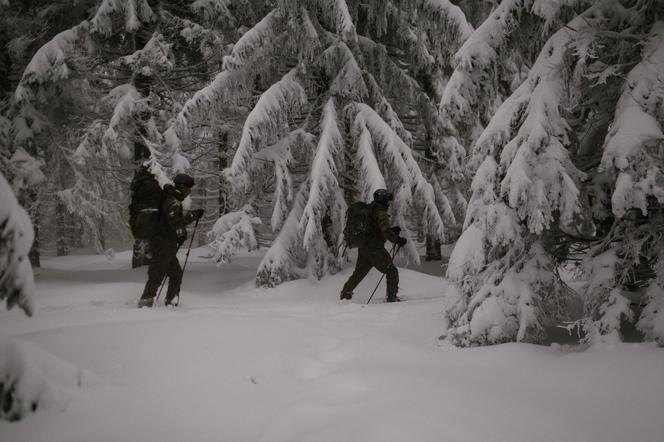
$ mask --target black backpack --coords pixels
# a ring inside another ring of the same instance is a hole
[[[154,175],[149,171],[147,167],[141,166],[135,173],[130,186],[131,194],[131,201],[129,207],[129,225],[133,236],[135,240],[148,240],[154,237],[159,227],[160,213],[160,207],[163,200],[162,195],[162,189]]]
[[[353,202],[348,208],[346,214],[346,224],[343,232],[345,242],[348,248],[365,247],[369,241],[374,232],[374,222],[371,205],[363,202]]]

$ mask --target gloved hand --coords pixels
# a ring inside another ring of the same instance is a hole
[[[397,235],[399,235],[402,229],[398,226],[394,226],[390,229]]]
[[[403,237],[399,237],[396,243],[399,247],[403,247],[407,243],[407,239]]]
[[[187,232],[186,228],[176,228],[176,235],[178,246],[179,247],[181,247],[184,242],[186,241],[187,237]]]
[[[198,220],[202,217],[204,213],[204,209],[196,209],[191,212],[194,217],[194,219]]]

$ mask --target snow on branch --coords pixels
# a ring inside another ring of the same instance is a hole
[[[172,146],[177,146],[181,145],[180,138],[191,127],[198,121],[206,118],[211,108],[219,103],[228,101],[237,94],[241,94],[242,84],[240,72],[228,71],[221,71],[211,83],[202,89],[198,90],[191,98],[186,101],[178,114],[174,117],[170,126],[164,134],[168,144]]]
[[[147,0],[103,0],[97,9],[95,14],[91,21],[92,25],[91,31],[108,37],[116,31],[113,27],[113,18],[116,16],[122,16],[123,20],[123,29],[128,32],[135,32],[141,27],[142,23],[148,23],[157,19],[157,15],[151,8]]]
[[[622,319],[633,320],[633,313],[630,307],[630,301],[624,296],[617,280],[620,274],[618,270],[623,260],[619,257],[617,248],[613,248],[598,254],[591,259],[584,262],[583,267],[584,274],[588,281],[584,284],[583,291],[585,293],[584,306],[586,317],[583,322],[583,328],[587,332],[586,341],[593,342],[604,339],[604,335],[612,335],[618,337],[621,326]]]
[[[1,172],[0,175],[0,300],[6,300],[7,309],[11,309],[15,305],[19,306],[28,316],[32,316],[33,310],[32,296],[34,291],[34,278],[28,255],[34,238],[34,234],[31,222],[27,213],[18,203],[8,183]],[[4,379],[1,375],[0,379]]]
[[[288,204],[292,201],[293,195],[293,183],[291,174],[288,165],[292,161],[292,157],[289,152],[288,157],[279,159],[274,161],[275,187],[274,198],[274,207],[271,219],[271,227],[273,232],[277,231],[282,227],[287,215],[288,209]]]
[[[245,205],[241,210],[225,214],[217,220],[208,235],[215,239],[208,245],[214,252],[214,258],[218,264],[229,264],[232,257],[238,252],[240,248],[246,248],[250,251],[257,248],[258,244],[256,238],[256,226],[261,224],[260,218],[256,216],[253,208],[249,205]]]
[[[294,149],[300,149],[304,151],[309,151],[313,150],[316,143],[316,137],[302,129],[298,129],[289,133],[280,139],[275,143],[266,147],[254,155],[254,160],[264,163],[266,169],[273,165],[275,178],[274,205],[271,221],[271,227],[274,232],[278,231],[282,226],[288,214],[290,204],[293,198],[293,181],[289,167],[293,159],[292,153]]]
[[[302,216],[310,186],[308,178],[301,185],[295,198],[293,206],[283,226],[259,265],[256,278],[256,286],[273,287],[282,283],[300,276],[301,271],[297,266],[297,258],[301,248],[299,230],[299,221]]]
[[[40,48],[35,54],[24,70],[21,80],[14,94],[14,97],[17,103],[23,103],[31,100],[35,91],[32,89],[46,83],[55,82],[69,78],[70,71],[67,65],[67,51],[71,50],[80,40],[86,36],[90,26],[88,22],[84,21],[78,25],[68,30],[62,32],[58,34]]]
[[[637,323],[637,328],[644,333],[646,339],[651,340],[655,340],[660,346],[664,346],[664,289],[662,286],[661,281],[653,280],[646,290],[646,292],[642,301],[643,309]],[[660,252],[660,258],[663,256]]]
[[[198,43],[198,49],[203,56],[207,59],[214,61],[221,58],[218,48],[223,46],[223,38],[216,30],[202,26],[197,23],[187,19],[169,14],[168,12],[164,12],[163,15],[165,20],[173,23],[179,30],[178,34],[191,46]]]
[[[246,189],[249,185],[249,172],[251,168],[254,153],[264,146],[267,140],[283,131],[286,127],[286,119],[290,111],[299,109],[307,103],[306,93],[296,78],[297,66],[262,94],[255,106],[246,119],[239,144],[230,166],[224,172],[231,185],[237,189]]]
[[[358,45],[364,59],[364,66],[369,66],[373,74],[377,84],[385,91],[387,95],[407,98],[412,100],[416,95],[420,93],[421,89],[417,81],[413,78],[403,69],[395,64],[394,60],[389,56],[384,45],[378,44],[369,38],[358,36]]]
[[[232,0],[196,0],[190,5],[190,9],[200,16],[206,21],[218,20],[220,18],[227,20],[234,19],[228,7],[232,2]]]
[[[445,87],[438,107],[445,118],[450,120],[453,126],[459,125],[466,126],[470,124],[467,117],[478,113],[478,101],[486,98],[480,97],[481,83],[485,79],[482,75],[483,67],[490,65],[496,60],[497,52],[505,43],[507,38],[517,25],[519,16],[524,12],[525,4],[529,4],[529,0],[503,0],[481,25],[465,38],[463,44],[454,56],[456,65],[455,69]]]
[[[533,14],[537,15],[545,20],[545,29],[549,28],[553,22],[559,15],[563,8],[569,6],[573,6],[579,2],[579,0],[534,0],[531,10]]]
[[[471,297],[464,296],[458,284],[451,284],[448,291],[446,310],[447,320],[453,321],[454,326],[448,330],[447,337],[453,344],[463,346],[496,344],[509,341],[526,342],[541,342],[544,335],[543,320],[557,319],[568,299],[553,270],[555,264],[550,260],[541,243],[535,242],[519,260],[519,265],[510,266],[499,278],[496,267],[497,263],[490,264],[488,270],[491,277],[485,283],[474,288],[461,283],[462,288],[473,291]],[[475,243],[470,249],[476,248],[481,245],[473,237],[473,233],[482,238],[482,231],[467,229],[462,237],[461,247],[469,245],[468,241]],[[475,255],[474,269],[483,266],[482,253]],[[453,255],[450,262],[456,266],[460,264]],[[470,263],[469,259],[464,259],[464,266]]]
[[[472,75],[459,67],[457,67],[452,74],[443,91],[439,107],[441,114],[452,122],[460,121],[466,116],[476,111],[476,98],[478,94],[478,88],[472,79]]]
[[[524,2],[529,0],[503,0],[498,6],[472,34],[466,39],[464,43],[455,55],[456,60],[458,65],[467,70],[471,70],[477,67],[477,65],[486,65],[492,62],[497,56],[497,49],[504,44],[508,36],[514,29],[517,23],[518,15],[524,10]]]
[[[339,41],[336,45],[330,47],[323,52],[322,58],[327,74],[334,77],[329,89],[330,95],[335,96],[344,97],[351,100],[360,101],[368,94],[366,85],[363,78],[362,71],[357,62],[354,56],[346,44]]]
[[[370,201],[374,192],[378,189],[387,188],[386,183],[375,156],[370,133],[366,125],[362,125],[360,130],[359,137],[355,134],[357,141],[357,157],[359,165],[358,168],[361,172],[359,186],[362,192],[361,199],[365,201]]]
[[[173,68],[172,51],[173,44],[167,42],[161,33],[155,33],[145,45],[144,47],[127,56],[119,58],[119,62],[131,67],[134,72],[141,72],[145,75],[150,75],[155,68],[166,70]]]
[[[309,175],[311,184],[306,205],[303,210],[303,214],[299,222],[299,227],[304,231],[303,246],[307,251],[322,234],[322,219],[328,210],[327,206],[331,201],[335,192],[339,190],[339,184],[336,177],[338,156],[344,145],[344,141],[337,125],[337,115],[333,99],[331,97],[323,108],[320,137]]]
[[[277,23],[281,18],[281,14],[278,9],[274,9],[252,28],[244,34],[242,36],[233,47],[232,53],[228,56],[225,56],[223,62],[223,69],[226,70],[240,69],[251,61],[270,51],[277,35],[276,30]]]
[[[357,40],[356,30],[351,17],[345,0],[316,0],[321,10],[333,24],[338,34],[344,42],[351,42]]]
[[[469,38],[473,31],[472,25],[467,21],[466,17],[461,8],[453,4],[448,0],[420,0],[421,8],[427,13],[433,15],[441,15],[444,20],[455,28],[459,35],[459,40],[464,41]]]
[[[500,154],[500,162],[506,173],[501,185],[501,194],[507,196],[510,206],[514,208],[521,219],[526,220],[531,232],[540,233],[551,223],[555,211],[559,210],[562,223],[571,223],[575,212],[580,211],[578,183],[584,176],[572,163],[566,147],[569,142],[567,136],[568,124],[560,114],[561,100],[564,95],[564,56],[567,46],[579,32],[590,26],[582,14],[553,35],[545,45],[533,66],[526,81],[501,105],[487,127],[477,140],[473,154],[476,161],[487,155]],[[514,127],[517,122],[516,134]]]
[[[658,21],[653,26],[643,49],[641,62],[636,65],[627,76],[623,92],[617,104],[613,123],[605,141],[601,167],[617,176],[615,189],[612,198],[612,208],[615,215],[622,217],[630,208],[638,208],[645,214],[647,210],[647,196],[655,196],[660,202],[664,202],[664,185],[662,185],[663,172],[656,159],[664,142],[664,134],[661,121],[661,104],[664,99],[664,80],[661,74],[664,70],[664,22]]]
[[[321,44],[320,37],[316,28],[312,21],[308,11],[304,8],[302,8],[302,21],[301,25],[304,30],[302,39],[300,41],[302,57],[306,60],[312,61],[318,54]]]
[[[121,157],[127,159],[131,157],[132,153],[126,143],[118,143],[119,134],[123,132],[126,126],[132,124],[137,112],[137,108],[142,104],[142,98],[139,92],[132,85],[126,84],[117,87],[108,94],[107,100],[115,102],[113,113],[108,126],[102,138],[103,147],[106,149],[113,145],[117,146]]]
[[[370,73],[365,71],[364,74],[367,80],[365,83],[367,84],[372,103],[374,103],[374,108],[384,121],[387,122],[390,127],[408,146],[412,145],[413,137],[411,133],[407,130],[405,128],[397,113],[393,109],[391,105],[383,93],[374,76]]]
[[[397,192],[412,192],[413,200],[424,209],[423,219],[425,230],[429,233],[440,238],[444,238],[444,225],[436,205],[434,189],[424,176],[410,149],[389,126],[371,107],[361,103],[351,105],[355,115],[354,124],[356,133],[362,135],[364,144],[367,144],[363,126],[370,132],[370,138],[381,153],[383,158],[392,169],[391,178],[398,184]],[[378,178],[374,176],[371,185],[379,184]],[[397,209],[403,211],[406,207]],[[364,147],[364,152],[368,149]]]

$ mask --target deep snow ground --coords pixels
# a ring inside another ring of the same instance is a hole
[[[664,438],[664,351],[650,344],[623,344],[596,346],[585,351],[572,347],[514,344],[463,350],[440,343],[443,280],[402,268],[400,285],[407,303],[363,305],[380,276],[372,272],[358,288],[353,302],[338,302],[338,291],[350,270],[319,282],[295,281],[271,290],[253,288],[253,277],[258,257],[249,254],[220,269],[198,257],[194,251],[184,281],[181,308],[135,309],[135,303],[145,281],[145,269],[130,270],[128,253],[119,254],[110,262],[103,255],[47,259],[37,278],[36,315],[30,319],[16,311],[0,313],[0,335],[32,344],[93,375],[94,382],[62,388],[62,400],[17,423],[0,422],[0,441],[377,441],[572,441],[661,442]],[[384,299],[384,282],[373,300]]]

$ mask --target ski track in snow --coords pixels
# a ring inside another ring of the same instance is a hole
[[[272,289],[254,288],[253,277],[260,255],[241,256],[227,267],[217,268],[193,253],[183,283],[181,306],[174,309],[159,305],[152,309],[136,309],[136,302],[146,279],[145,269],[130,270],[128,253],[119,253],[112,262],[103,257],[72,257],[46,260],[37,278],[36,315],[30,319],[16,311],[0,312],[0,334],[29,342],[94,375],[94,384],[66,390],[64,406],[42,409],[15,425],[0,421],[0,437],[3,441],[264,441],[358,441],[367,442],[414,441],[543,441],[660,442],[664,429],[660,414],[664,407],[664,352],[649,344],[627,344],[578,352],[570,348],[516,344],[461,350],[440,343],[443,279],[400,268],[402,303],[384,304],[384,280],[370,305],[364,305],[380,276],[373,270],[357,289],[351,302],[338,300],[339,290],[352,268],[318,282],[296,280]]]

